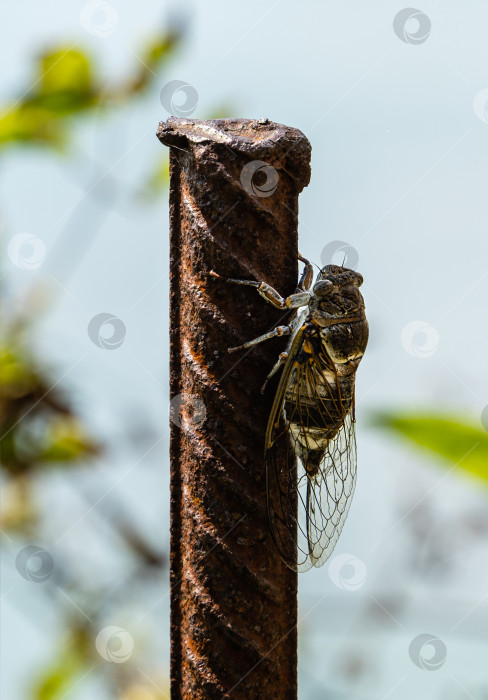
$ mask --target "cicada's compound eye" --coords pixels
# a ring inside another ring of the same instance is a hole
[[[333,285],[332,281],[327,279],[322,279],[317,281],[313,288],[313,293],[318,296],[324,296],[328,294],[332,291]]]

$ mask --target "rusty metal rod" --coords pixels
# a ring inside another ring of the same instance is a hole
[[[310,178],[310,144],[300,131],[263,120],[224,120],[201,121],[173,118],[159,125],[158,138],[170,148],[171,328],[170,334],[171,408],[171,699],[217,698],[291,700],[297,697],[297,575],[285,566],[273,547],[267,520],[263,455],[265,432],[273,392],[261,396],[260,387],[286,342],[280,337],[241,353],[229,354],[226,349],[265,333],[287,317],[263,301],[252,287],[232,286],[208,274],[213,270],[224,277],[265,280],[286,296],[297,289],[297,229],[298,195]]]

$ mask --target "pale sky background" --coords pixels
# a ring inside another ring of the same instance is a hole
[[[139,514],[141,527],[154,542],[168,541],[168,219],[166,194],[157,203],[144,207],[119,194],[107,210],[84,195],[95,178],[106,171],[133,189],[164,149],[154,135],[159,120],[168,118],[159,101],[159,90],[168,80],[183,79],[195,87],[200,98],[194,118],[205,117],[217,104],[232,103],[235,117],[264,117],[301,129],[312,143],[312,181],[300,198],[300,250],[318,264],[325,244],[338,239],[357,249],[370,328],[370,344],[358,374],[358,484],[350,516],[335,552],[359,558],[368,572],[363,584],[353,591],[338,589],[325,567],[300,576],[300,699],[421,700],[488,699],[486,627],[488,619],[487,545],[450,537],[462,512],[486,512],[488,494],[474,483],[367,427],[373,409],[393,407],[447,410],[478,423],[488,400],[488,376],[486,371],[488,267],[488,116],[481,91],[488,88],[488,4],[426,1],[418,8],[431,19],[430,35],[418,46],[401,41],[393,30],[393,17],[406,6],[400,2],[251,0],[245,3],[217,0],[211,3],[179,2],[191,22],[187,38],[150,96],[115,116],[85,119],[69,156],[12,149],[1,161],[0,207],[6,240],[20,232],[31,232],[44,242],[48,255],[39,270],[25,271],[4,260],[13,305],[36,281],[58,279],[56,306],[37,332],[39,349],[68,389],[73,387],[89,427],[113,446],[97,474],[99,489],[109,488],[127,468],[130,472],[115,488],[129,511]],[[3,11],[1,100],[10,100],[30,79],[31,58],[43,47],[57,41],[70,42],[94,54],[107,76],[122,74],[134,65],[138,48],[175,6],[168,2],[110,2],[119,14],[114,31],[104,38],[87,33],[79,20],[83,3],[25,1]],[[56,622],[40,592],[7,567],[17,552],[7,548],[3,589],[12,589],[5,601],[3,657],[5,698],[24,700],[26,669],[40,667],[56,643]],[[445,534],[454,574],[447,579],[407,578],[405,561],[411,535],[404,513],[429,508],[436,537]],[[62,538],[62,555],[73,558],[73,566],[101,566],[110,582],[110,563],[97,547],[97,518],[92,512]],[[83,517],[87,504],[76,497],[76,486],[60,477],[56,489],[44,489],[52,511],[52,531],[42,543],[57,553],[59,529]],[[87,322],[100,311],[118,315],[128,328],[125,342],[115,351],[101,351],[88,339]],[[407,654],[412,639],[423,632],[440,637],[448,650],[445,663],[434,673],[417,668]],[[378,601],[408,600],[400,619],[376,628],[363,624],[365,612]],[[145,458],[125,436],[134,410],[148,434],[163,438]],[[169,662],[167,597],[146,622],[157,631],[164,670]],[[340,663],[355,647],[369,658],[369,671],[355,686]],[[70,700],[85,700],[92,692],[88,680],[69,695]],[[79,200],[86,208],[69,218]],[[152,601],[139,601],[141,615]],[[106,177],[100,184],[106,195],[110,184]],[[426,331],[410,331],[418,321]]]

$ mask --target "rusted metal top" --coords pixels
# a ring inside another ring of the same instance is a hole
[[[256,159],[261,158],[271,165],[276,164],[285,169],[288,163],[292,166],[289,174],[296,180],[298,192],[309,183],[311,171],[310,165],[311,145],[301,131],[263,119],[256,120],[242,119],[196,120],[172,117],[165,122],[161,122],[156,135],[164,145],[182,148],[193,148],[194,152],[201,153],[207,148],[219,153],[219,146],[226,147],[236,153],[244,154]]]

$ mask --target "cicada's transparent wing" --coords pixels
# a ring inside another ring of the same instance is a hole
[[[266,454],[268,509],[274,541],[285,563],[297,571],[305,571],[314,566],[321,566],[331,554],[345,522],[354,490],[356,478],[356,455],[355,424],[353,418],[354,376],[338,379],[334,366],[323,350],[302,363],[296,359],[304,339],[297,341],[296,353],[291,352],[280,383],[268,429]]]
[[[355,424],[350,413],[344,417],[344,425],[330,442],[316,475],[308,476],[301,461],[298,459],[298,531],[297,546],[300,553],[299,558],[302,562],[297,570],[304,571],[314,566],[321,567],[332,553],[342,530],[349,511],[356,482],[356,457]]]

